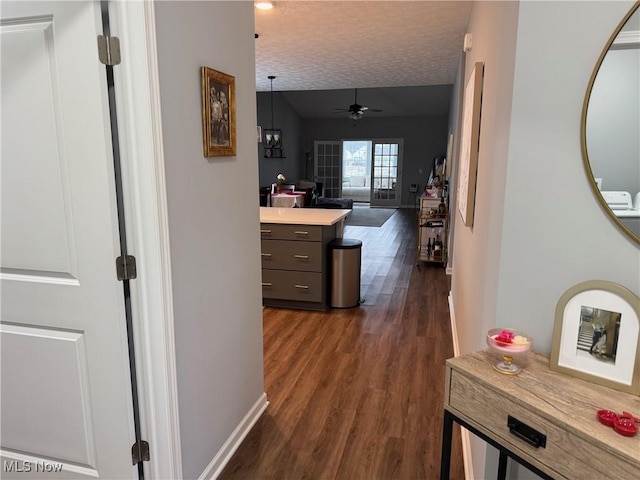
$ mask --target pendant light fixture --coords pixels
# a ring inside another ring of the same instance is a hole
[[[274,116],[273,95],[273,80],[277,77],[272,75],[271,75],[267,77],[270,81],[270,99],[271,119],[271,129],[274,129]]]
[[[267,77],[270,81],[270,99],[271,121],[271,129],[265,130],[264,157],[269,158],[284,158],[284,151],[282,145],[282,134],[281,130],[274,127],[274,114],[273,91],[273,80],[277,77],[272,75],[271,75]]]

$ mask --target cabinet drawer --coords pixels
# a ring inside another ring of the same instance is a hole
[[[591,479],[614,478],[632,478],[632,472],[637,468],[621,458],[611,461],[593,461],[599,458],[606,458],[601,447],[583,438],[569,426],[552,422],[528,410],[507,394],[493,390],[455,370],[451,370],[449,405],[463,415],[473,419],[471,423],[481,430],[488,430],[489,436],[502,438],[505,446],[535,466],[552,465],[556,472],[553,478],[572,478]],[[509,415],[546,436],[546,446],[537,448],[510,432],[507,423]]]
[[[286,271],[262,269],[262,288],[263,298],[268,299],[274,299],[289,300],[307,302],[323,302],[323,275],[318,273]]]
[[[262,267],[268,269],[291,270],[300,271],[321,272],[323,263],[323,244],[319,242],[285,241],[286,240],[268,240],[264,239],[261,241],[262,259]]]
[[[318,225],[299,225],[277,224],[261,224],[261,238],[264,239],[304,241],[322,242],[322,226]]]

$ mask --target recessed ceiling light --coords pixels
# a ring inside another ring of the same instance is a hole
[[[269,10],[273,8],[273,6],[272,2],[268,1],[257,1],[259,2],[255,2],[255,6],[257,9],[264,10]]]

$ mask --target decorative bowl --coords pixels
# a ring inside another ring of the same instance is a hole
[[[600,422],[606,426],[613,427],[615,422],[619,417],[615,412],[608,410],[598,410],[597,415]]]
[[[503,355],[500,360],[494,364],[494,369],[501,373],[514,375],[519,374],[523,369],[513,362],[513,355],[524,354],[532,349],[533,339],[530,335],[517,330],[506,328],[494,328],[487,331],[486,341],[487,345],[493,350]]]
[[[619,434],[630,437],[636,435],[638,431],[638,428],[635,424],[634,420],[627,417],[618,417],[614,422],[613,426],[615,431]]]

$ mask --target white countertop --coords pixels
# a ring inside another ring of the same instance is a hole
[[[260,223],[316,225],[330,226],[342,220],[351,213],[351,209],[333,209],[311,208],[288,208],[266,207],[260,207]]]

